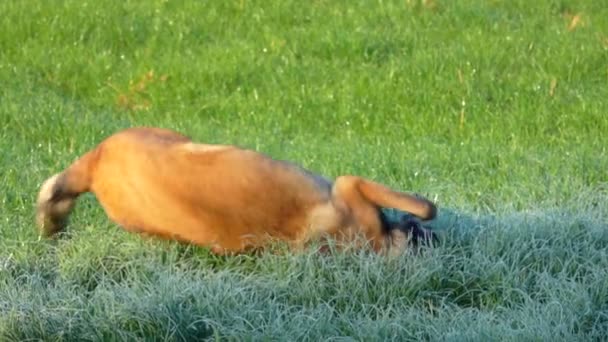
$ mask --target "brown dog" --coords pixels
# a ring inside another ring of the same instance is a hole
[[[375,251],[395,255],[401,253],[412,239],[431,236],[418,228],[406,227],[408,223],[388,221],[381,211],[382,206],[406,211],[424,220],[435,218],[436,206],[426,199],[392,190],[380,184],[355,176],[341,176],[332,182],[288,162],[275,160],[256,152],[232,146],[196,144],[187,137],[171,131],[157,128],[133,128],[114,134],[75,162],[64,171],[51,177],[42,184],[37,203],[37,221],[42,236],[51,236],[63,229],[76,198],[82,193],[93,192],[111,219],[130,231],[141,232],[209,247],[217,254],[240,252],[262,247],[272,240],[287,241],[292,248],[300,248],[312,241],[330,237],[339,242],[351,242],[362,235]]]

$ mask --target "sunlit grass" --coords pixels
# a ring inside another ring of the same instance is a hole
[[[253,1],[65,1],[0,1],[0,172],[3,188],[0,205],[0,340],[190,340],[204,338],[317,340],[345,336],[358,340],[595,340],[608,335],[607,176],[608,8],[598,1],[289,1],[275,2]],[[107,220],[92,195],[83,197],[70,224],[70,239],[38,242],[33,220],[33,200],[42,181],[116,130],[138,124],[177,129],[200,141],[239,144],[296,162],[324,175],[358,174],[404,190],[419,192],[437,201],[442,210],[435,226],[442,231],[443,244],[437,249],[391,262],[363,252],[325,256],[285,253],[219,259],[204,249],[145,239],[124,232]]]

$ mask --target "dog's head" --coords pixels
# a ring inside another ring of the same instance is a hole
[[[439,243],[439,239],[437,234],[429,227],[425,227],[422,222],[415,218],[410,216],[402,216],[397,222],[393,224],[392,229],[396,229],[404,233],[408,236],[409,244],[413,247],[423,246],[427,246],[431,247]]]
[[[406,214],[404,215],[400,215],[396,218],[390,220],[384,217],[384,223],[391,241],[390,254],[399,254],[408,249],[418,250],[418,247],[431,247],[435,246],[440,242],[437,234],[431,228],[426,226],[418,219],[410,215]]]

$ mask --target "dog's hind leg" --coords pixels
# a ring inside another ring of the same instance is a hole
[[[36,215],[36,221],[41,236],[45,237],[49,237],[63,230],[67,222],[68,217],[75,203],[76,198],[81,194],[89,191],[91,180],[91,171],[96,161],[99,150],[93,150],[83,156],[62,172],[54,175],[46,180],[41,187],[37,198]]]

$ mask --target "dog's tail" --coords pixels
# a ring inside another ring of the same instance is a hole
[[[54,175],[46,180],[41,187],[37,198],[36,217],[36,221],[41,237],[50,237],[64,229],[69,215],[75,203],[76,198],[81,194],[90,191],[91,177],[92,171],[98,158],[99,151],[96,149],[85,154],[62,172]]]

